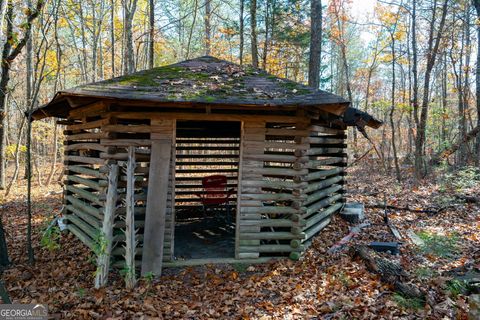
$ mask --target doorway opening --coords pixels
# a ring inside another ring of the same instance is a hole
[[[238,180],[238,174],[240,151],[241,122],[199,121],[177,121],[176,136],[175,193],[175,218],[174,251],[175,259],[180,260],[215,258],[233,258],[235,254],[235,226]]]

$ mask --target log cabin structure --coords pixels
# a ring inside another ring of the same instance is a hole
[[[271,75],[263,71],[206,56],[82,86],[57,93],[52,101],[32,112],[34,120],[55,116],[66,127],[64,149],[65,178],[64,211],[69,230],[93,250],[99,247],[97,284],[104,285],[110,266],[126,267],[130,270],[140,267],[142,273],[160,274],[162,267],[212,262],[259,262],[275,257],[289,256],[297,260],[311,241],[330,221],[333,214],[339,211],[345,201],[344,192],[346,157],[346,126],[342,118],[350,103],[338,96]],[[176,243],[185,242],[186,232],[178,231],[178,221],[196,216],[202,219],[198,194],[202,192],[201,178],[213,174],[226,175],[229,188],[235,190],[230,202],[232,222],[222,228],[231,236],[229,256],[216,257],[199,255],[191,259],[183,259],[177,255]],[[368,118],[362,123],[377,128],[381,122]]]

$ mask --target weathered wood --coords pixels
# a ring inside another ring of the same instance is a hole
[[[104,165],[106,160],[97,158],[91,157],[79,156],[65,155],[64,158],[67,163],[70,164],[70,162],[77,162],[82,163],[93,164]]]
[[[99,219],[103,220],[103,215],[101,209],[96,208],[92,206],[86,202],[83,201],[70,195],[69,194],[66,198],[73,206],[82,210],[94,216]]]
[[[335,185],[335,184],[325,189],[320,189],[308,196],[306,200],[305,205],[308,205],[319,200],[328,196],[335,192],[336,192],[342,189],[342,185]]]
[[[343,180],[343,176],[334,176],[334,177],[316,182],[311,182],[305,190],[305,192],[309,193],[326,187],[339,182]]]
[[[293,225],[293,221],[288,219],[264,219],[252,220],[248,220],[245,218],[240,221],[240,227],[245,226],[267,227],[290,227]],[[242,215],[243,219],[244,215]]]
[[[161,276],[163,258],[164,244],[165,219],[167,208],[167,196],[169,183],[170,167],[170,163],[174,138],[174,125],[173,121],[158,121],[152,120],[152,125],[162,125],[162,129],[170,132],[170,134],[166,136],[152,134],[151,160],[150,165],[146,215],[144,236],[144,240],[141,271],[143,275],[150,272],[158,276]]]
[[[77,173],[83,174],[95,177],[101,179],[105,179],[107,178],[105,174],[100,172],[100,170],[94,169],[89,167],[72,165],[66,167],[65,171],[67,174],[71,171]]]
[[[100,199],[99,195],[94,194],[84,189],[76,187],[72,185],[68,185],[64,188],[69,191],[79,196],[84,199],[94,203],[103,207],[104,201]]]
[[[329,205],[338,200],[342,199],[342,195],[340,194],[336,194],[332,196],[317,202],[307,207],[309,208],[306,211],[306,216],[308,216],[316,212],[320,209]]]
[[[68,181],[75,182],[89,187],[98,191],[103,191],[108,185],[108,181],[104,180],[95,181],[77,176],[73,175],[68,175],[67,178]]]
[[[303,239],[305,236],[304,232],[299,234],[294,234],[290,232],[243,232],[245,233],[240,233],[240,239],[249,240],[282,240],[299,239]]]
[[[326,218],[321,222],[318,224],[317,224],[304,232],[305,234],[304,242],[305,241],[309,239],[315,235],[329,224],[331,220],[330,218]]]
[[[95,143],[74,143],[76,144],[71,144],[67,145],[64,147],[66,151],[85,150],[94,150],[103,152],[107,152],[108,148],[99,144]]]
[[[341,209],[343,205],[342,203],[336,203],[322,211],[317,213],[318,214],[313,215],[307,219],[306,218],[305,229],[307,229],[313,226],[318,223],[322,220],[330,216]]]
[[[337,168],[336,168],[328,170],[323,170],[315,172],[312,172],[307,175],[306,180],[309,181],[315,180],[342,173],[344,170],[343,168],[339,167]]]
[[[74,214],[79,217],[81,218],[95,228],[101,229],[102,225],[101,220],[94,216],[80,209],[75,207],[72,205],[66,205],[65,207],[65,211]]]
[[[93,239],[95,239],[98,235],[100,233],[100,229],[98,228],[93,227],[88,223],[81,219],[81,218],[74,214],[70,215],[66,215],[66,219],[80,229],[89,236]]]
[[[95,140],[104,139],[109,137],[108,133],[102,132],[97,132],[95,133],[83,133],[66,135],[65,138],[66,141],[89,140]]]
[[[98,128],[107,123],[108,123],[109,119],[104,118],[106,119],[101,119],[88,122],[84,123],[74,124],[67,125],[67,130],[71,131],[78,130],[82,130]]]
[[[276,244],[272,244],[274,245],[270,245],[248,246],[240,246],[239,249],[240,252],[254,252],[269,253],[267,252],[276,253],[288,252],[297,251],[302,251],[304,250],[304,246],[300,246],[296,248],[294,248],[287,244],[288,245]]]
[[[128,159],[126,171],[127,181],[126,201],[125,234],[125,266],[127,271],[125,278],[126,288],[131,289],[135,287],[136,283],[135,254],[137,245],[134,212],[135,207],[134,190],[135,179],[134,175],[136,163],[135,162],[135,151],[134,147],[129,147],[128,154]]]
[[[67,224],[67,229],[75,235],[75,236],[92,250],[94,249],[94,242],[90,237],[77,227],[75,225],[71,224]]]
[[[108,182],[107,197],[104,209],[104,217],[102,227],[102,235],[105,242],[105,245],[97,258],[97,269],[95,279],[95,287],[98,288],[106,285],[108,280],[108,275],[110,267],[110,260],[113,242],[113,231],[117,199],[117,185],[119,169],[117,164],[109,166],[110,169],[108,177]]]

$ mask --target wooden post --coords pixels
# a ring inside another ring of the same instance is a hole
[[[152,126],[151,141],[151,153],[148,183],[148,189],[146,211],[141,271],[142,275],[150,272],[157,276],[161,276],[163,258],[165,225],[166,222],[167,200],[169,184],[170,166],[174,133],[174,120],[152,120]]]
[[[125,279],[126,287],[130,289],[134,288],[136,283],[135,257],[136,247],[137,246],[135,224],[134,215],[135,199],[134,201],[135,178],[134,174],[136,165],[135,160],[135,147],[131,146],[128,149],[128,158],[126,170],[127,181],[126,198],[125,236],[125,265],[127,273],[126,272]]]
[[[95,280],[95,289],[106,285],[108,280],[108,275],[110,264],[110,257],[112,248],[113,236],[113,228],[115,216],[117,197],[118,171],[118,164],[114,164],[109,167],[108,185],[107,195],[104,212],[104,218],[102,228],[102,232],[105,242],[105,246],[98,258],[97,263],[97,270]]]

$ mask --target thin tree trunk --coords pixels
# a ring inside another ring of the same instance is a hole
[[[239,34],[240,32],[239,38],[240,36],[239,45],[239,61],[240,65],[243,65],[244,44],[244,0],[240,0],[240,6],[239,25]]]
[[[476,23],[477,38],[477,42],[476,75],[475,79],[476,85],[476,98],[477,120],[477,127],[480,127],[480,24]],[[477,135],[476,140],[476,155],[475,162],[477,166],[480,166],[480,135]],[[477,19],[480,19],[480,0],[473,0],[473,3],[476,10],[477,15]]]
[[[110,24],[110,30],[111,50],[111,66],[112,78],[115,77],[116,73],[115,66],[115,28],[114,24],[115,10],[115,5],[114,1],[116,0],[111,0],[110,3],[111,7]]]
[[[258,68],[258,54],[257,33],[257,23],[256,19],[257,19],[256,15],[257,7],[257,1],[255,0],[250,0],[250,14],[251,36],[251,49],[252,63],[253,67]]]
[[[398,159],[396,143],[395,128],[394,116],[395,106],[395,98],[396,90],[395,92],[396,80],[396,74],[395,65],[396,59],[395,44],[395,40],[394,33],[391,33],[391,37],[392,59],[392,76],[391,99],[391,106],[389,115],[391,128],[391,140],[394,160],[395,170],[397,181],[401,182],[401,176],[399,164]]]
[[[309,64],[308,85],[317,89],[319,88],[320,82],[321,55],[322,45],[322,5],[321,0],[311,0],[311,10],[310,49]]]
[[[435,38],[434,33],[435,21],[436,13],[435,15],[437,1],[435,0],[433,9],[434,11],[430,25],[427,54],[427,63],[425,72],[423,96],[421,110],[420,121],[417,130],[417,134],[415,144],[415,176],[417,181],[425,175],[424,150],[426,138],[426,127],[429,103],[429,99],[431,75],[435,62],[443,32],[448,6],[448,0],[445,0],[442,6],[442,15]]]
[[[6,189],[5,196],[6,197],[8,196],[10,192],[12,187],[15,183],[17,179],[20,165],[20,148],[22,140],[23,132],[25,121],[25,117],[22,117],[22,119],[18,135],[17,143],[16,145],[14,159],[15,157],[15,166],[13,175],[11,180],[9,184]]]
[[[124,16],[124,55],[124,74],[129,74],[135,72],[135,59],[133,45],[133,19],[136,11],[137,5],[137,0],[122,0],[123,4]]]
[[[205,30],[205,55],[208,55],[207,56],[211,55],[211,14],[212,16],[211,7],[211,0],[205,0],[205,14],[204,18]]]
[[[155,21],[155,17],[154,13],[155,7],[155,1],[153,0],[149,0],[149,42],[148,63],[148,68],[151,69],[154,67],[154,49]]]

